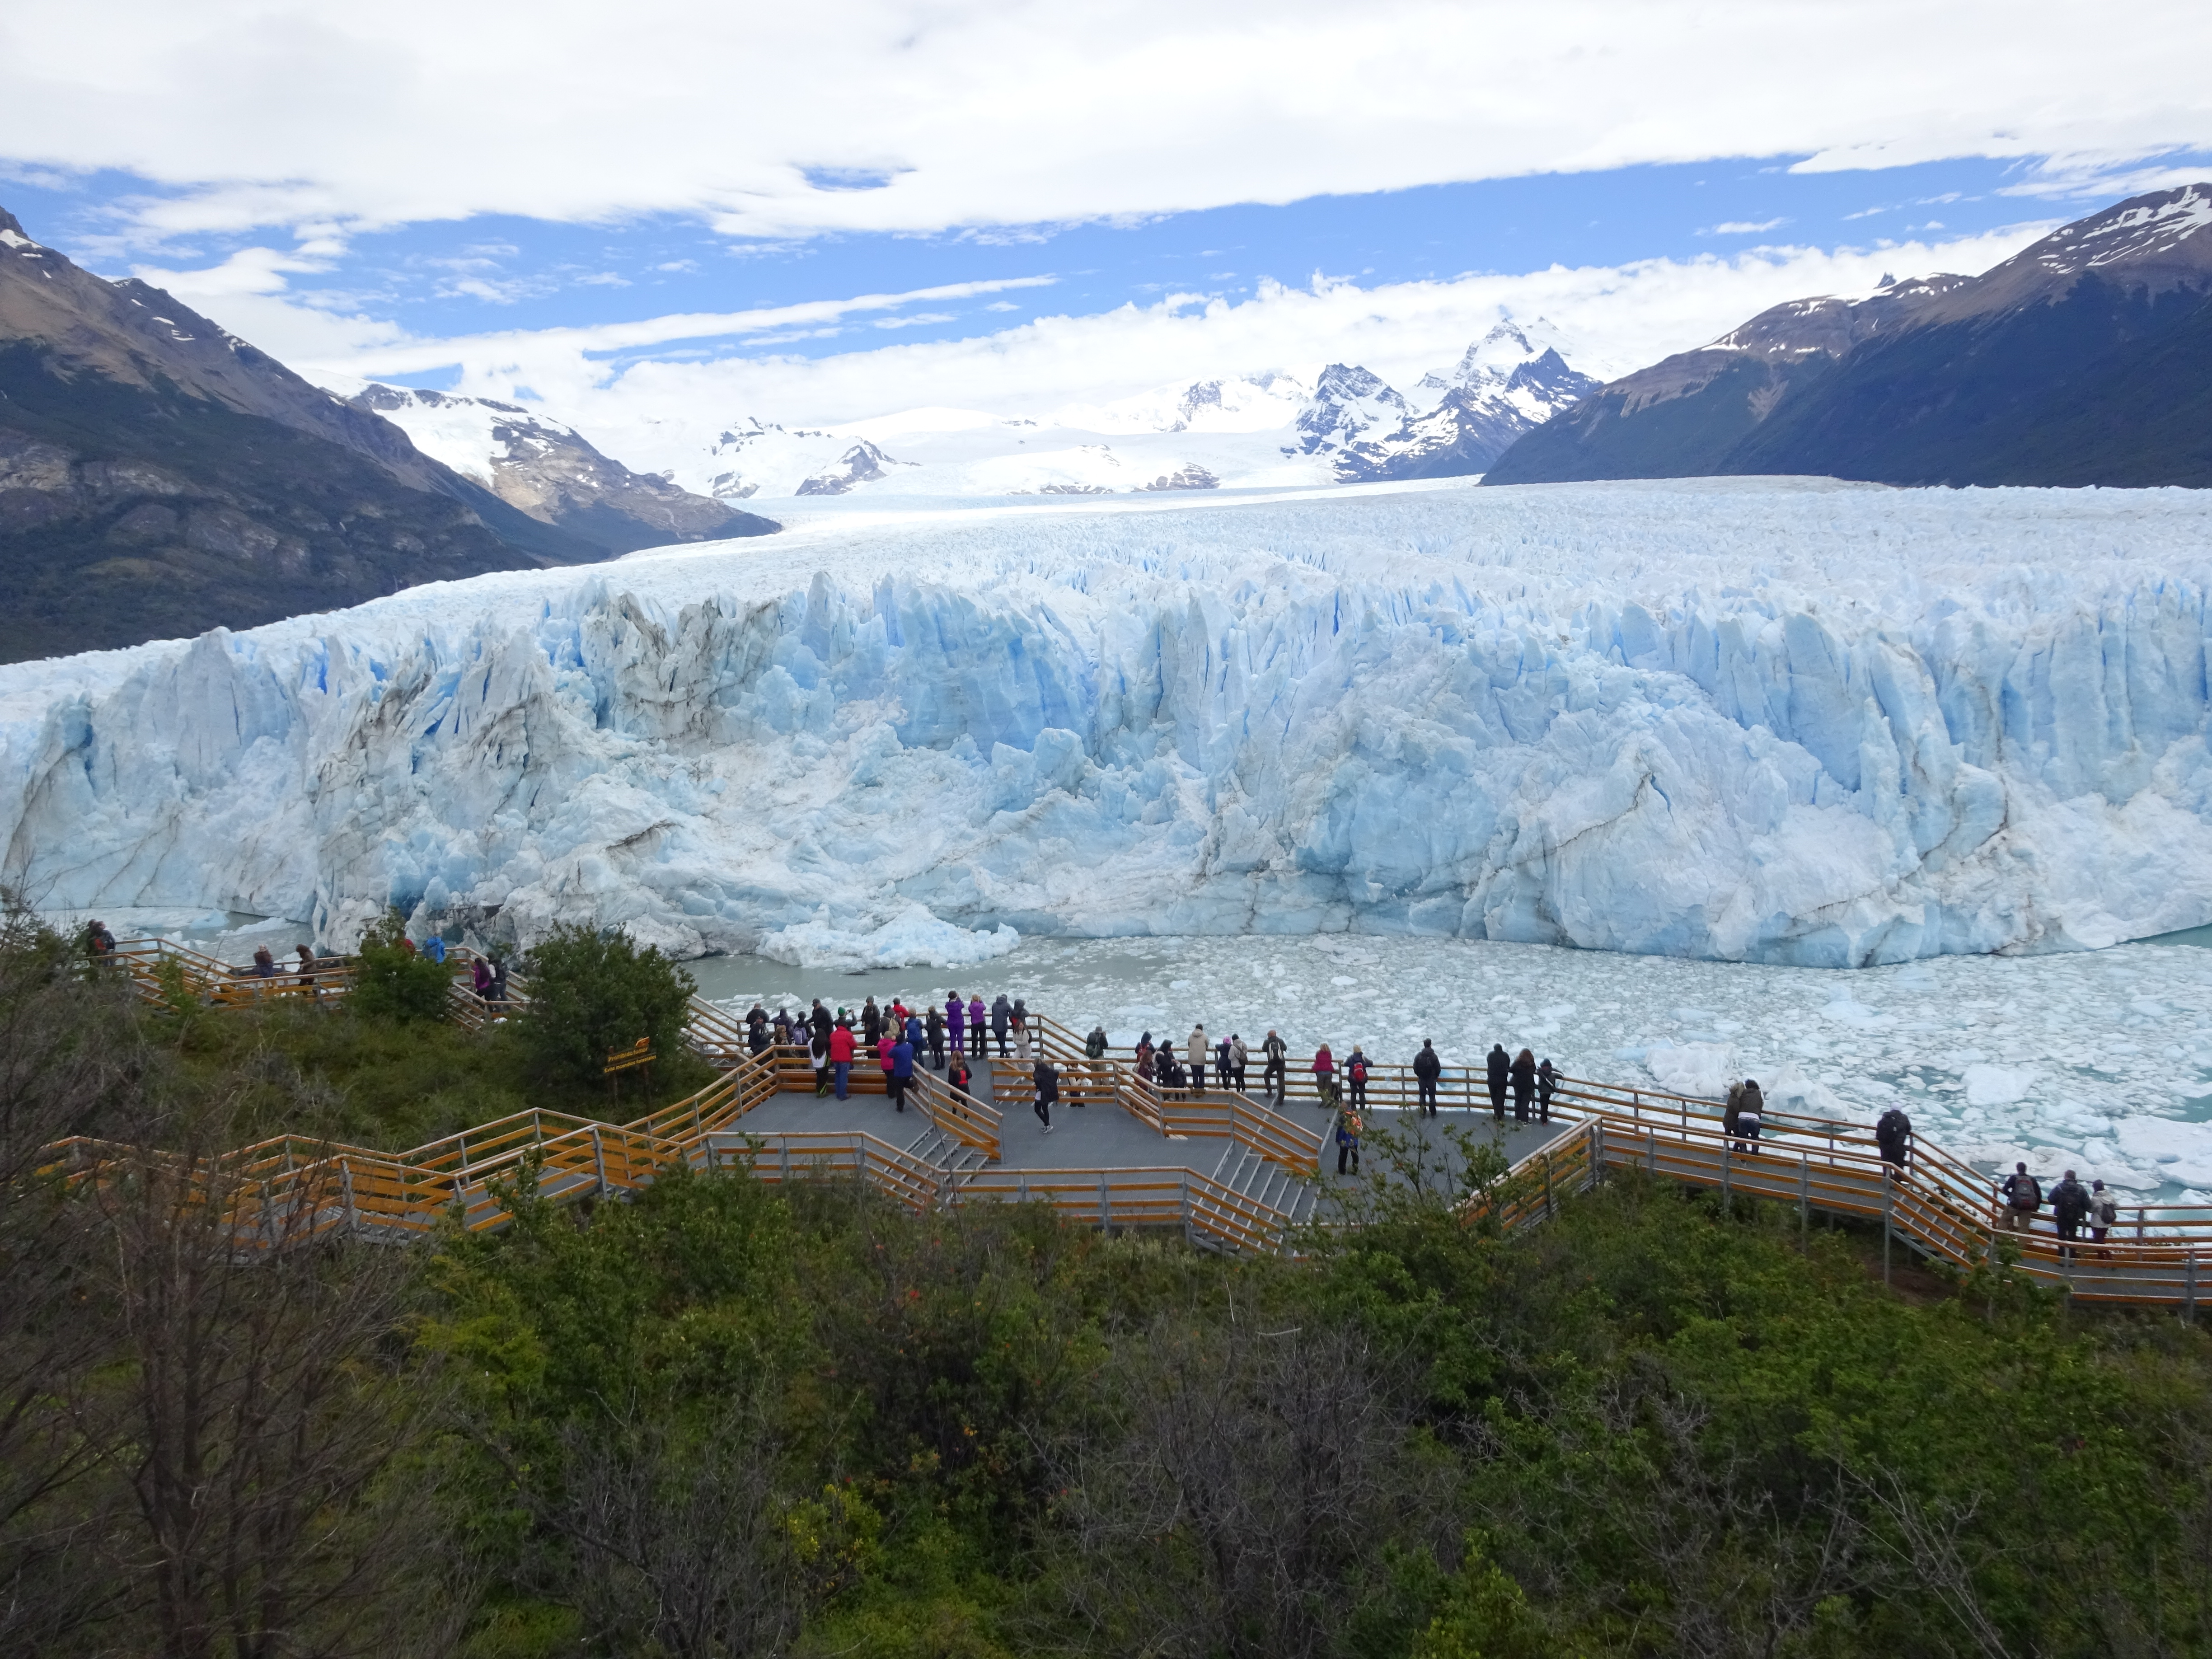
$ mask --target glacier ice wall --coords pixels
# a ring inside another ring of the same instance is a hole
[[[1762,480],[1354,495],[1166,511],[1019,513],[857,527],[441,586],[253,631],[0,670],[0,878],[52,907],[221,906],[307,919],[337,944],[376,906],[475,918],[526,940],[557,918],[617,924],[677,951],[744,949],[788,927],[869,933],[924,907],[959,927],[1100,935],[1342,930],[1502,939],[1729,959],[1846,966],[1953,952],[2084,947],[2212,921],[2212,787],[2205,667],[2210,505],[2192,491],[1917,491]]]

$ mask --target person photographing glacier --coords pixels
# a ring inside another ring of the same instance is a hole
[[[1058,1101],[1060,1074],[1046,1058],[1040,1056],[1036,1062],[1031,1074],[1035,1092],[1034,1109],[1047,1134],[1052,1132],[1051,1106]]]

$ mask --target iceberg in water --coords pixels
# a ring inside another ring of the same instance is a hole
[[[964,935],[1373,933],[1525,941],[1731,960],[1844,967],[1942,954],[2086,947],[2212,921],[2212,788],[2205,656],[2212,500],[2191,490],[1905,490],[1762,478],[1332,495],[1161,510],[1028,511],[817,527],[788,541],[673,549],[592,569],[502,573],[231,635],[0,669],[0,878],[42,905],[242,910],[301,919],[336,945],[385,904],[527,941],[558,919],[623,927],[674,951],[848,949],[918,913]]]
[[[967,930],[937,918],[926,905],[910,902],[895,917],[872,929],[855,930],[840,927],[830,921],[827,906],[815,921],[785,927],[762,937],[758,954],[802,968],[852,971],[914,966],[947,968],[969,966],[1010,954],[1021,941],[1018,930],[1002,925],[988,932]]]

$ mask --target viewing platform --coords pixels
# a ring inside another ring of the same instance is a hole
[[[971,1091],[957,1095],[927,1064],[917,1064],[903,1114],[892,1110],[872,1057],[853,1066],[848,1101],[820,1097],[806,1049],[752,1050],[743,1023],[695,997],[685,1040],[721,1073],[705,1090],[624,1124],[533,1109],[399,1154],[283,1137],[214,1160],[201,1176],[233,1207],[242,1245],[269,1249],[335,1230],[392,1243],[426,1236],[449,1218],[472,1231],[504,1225],[512,1182],[528,1180],[546,1201],[574,1202],[641,1190],[669,1168],[747,1168],[758,1180],[856,1179],[916,1209],[1005,1200],[1048,1203],[1069,1220],[1095,1224],[1178,1228],[1195,1245],[1232,1251],[1294,1252],[1310,1229],[1350,1225],[1355,1212],[1329,1199],[1379,1175],[1372,1158],[1358,1179],[1335,1172],[1334,1124],[1308,1059],[1291,1059],[1280,1102],[1228,1090],[1161,1089],[1121,1057],[1087,1058],[1079,1038],[1048,1017],[1030,1015],[1030,1042],[1060,1076],[1050,1134],[1033,1115],[1030,1063],[996,1055],[975,1061]],[[1470,1073],[1447,1073],[1434,1118],[1418,1115],[1410,1067],[1376,1064],[1365,1090],[1369,1137],[1389,1126],[1444,1178],[1461,1173],[1451,1127],[1496,1143],[1510,1172],[1463,1200],[1466,1215],[1510,1228],[1540,1223],[1564,1196],[1619,1170],[1789,1206],[1806,1227],[1816,1213],[1879,1221],[1886,1242],[1960,1272],[2004,1265],[2078,1299],[2170,1306],[2192,1318],[2212,1258],[2212,1206],[2128,1204],[2104,1242],[2059,1240],[2046,1215],[2025,1233],[2008,1230],[1991,1176],[1921,1139],[1903,1167],[1884,1161],[1865,1125],[1770,1110],[1756,1139],[1723,1133],[1722,1102],[1562,1077],[1544,1122],[1496,1118]],[[131,941],[114,957],[149,1000],[184,992],[220,1008],[286,994],[335,1001],[349,982],[344,963],[252,975],[160,941]],[[474,963],[455,952],[450,1015],[471,1028],[527,1008],[527,986],[511,980],[506,1003],[487,1004],[464,981]],[[53,1147],[54,1164],[85,1179],[136,1151],[78,1139]]]

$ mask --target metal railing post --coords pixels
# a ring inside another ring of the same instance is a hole
[[[1725,1209],[1732,1206],[1731,1175],[1732,1170],[1730,1142],[1723,1136],[1721,1146],[1721,1194]],[[1684,1136],[1686,1142],[1686,1128]]]
[[[605,1152],[601,1130],[599,1125],[593,1124],[592,1131],[597,1183],[597,1196],[605,1196],[608,1186],[605,1171]]]
[[[1891,1242],[1893,1231],[1893,1187],[1885,1176],[1882,1187],[1883,1197],[1883,1261],[1885,1286],[1891,1283]]]
[[[2185,1322],[2193,1324],[2197,1301],[2197,1255],[2192,1244],[2186,1257],[2185,1270]]]
[[[1107,1174],[1102,1170],[1098,1181],[1098,1194],[1099,1224],[1103,1230],[1109,1229],[1111,1221],[1109,1189]]]
[[[1601,1182],[1604,1159],[1604,1121],[1601,1117],[1590,1121],[1591,1161],[1590,1184],[1594,1189]]]
[[[340,1167],[344,1209],[349,1236],[356,1235],[358,1231],[358,1219],[356,1204],[353,1179],[349,1158],[340,1158]]]

